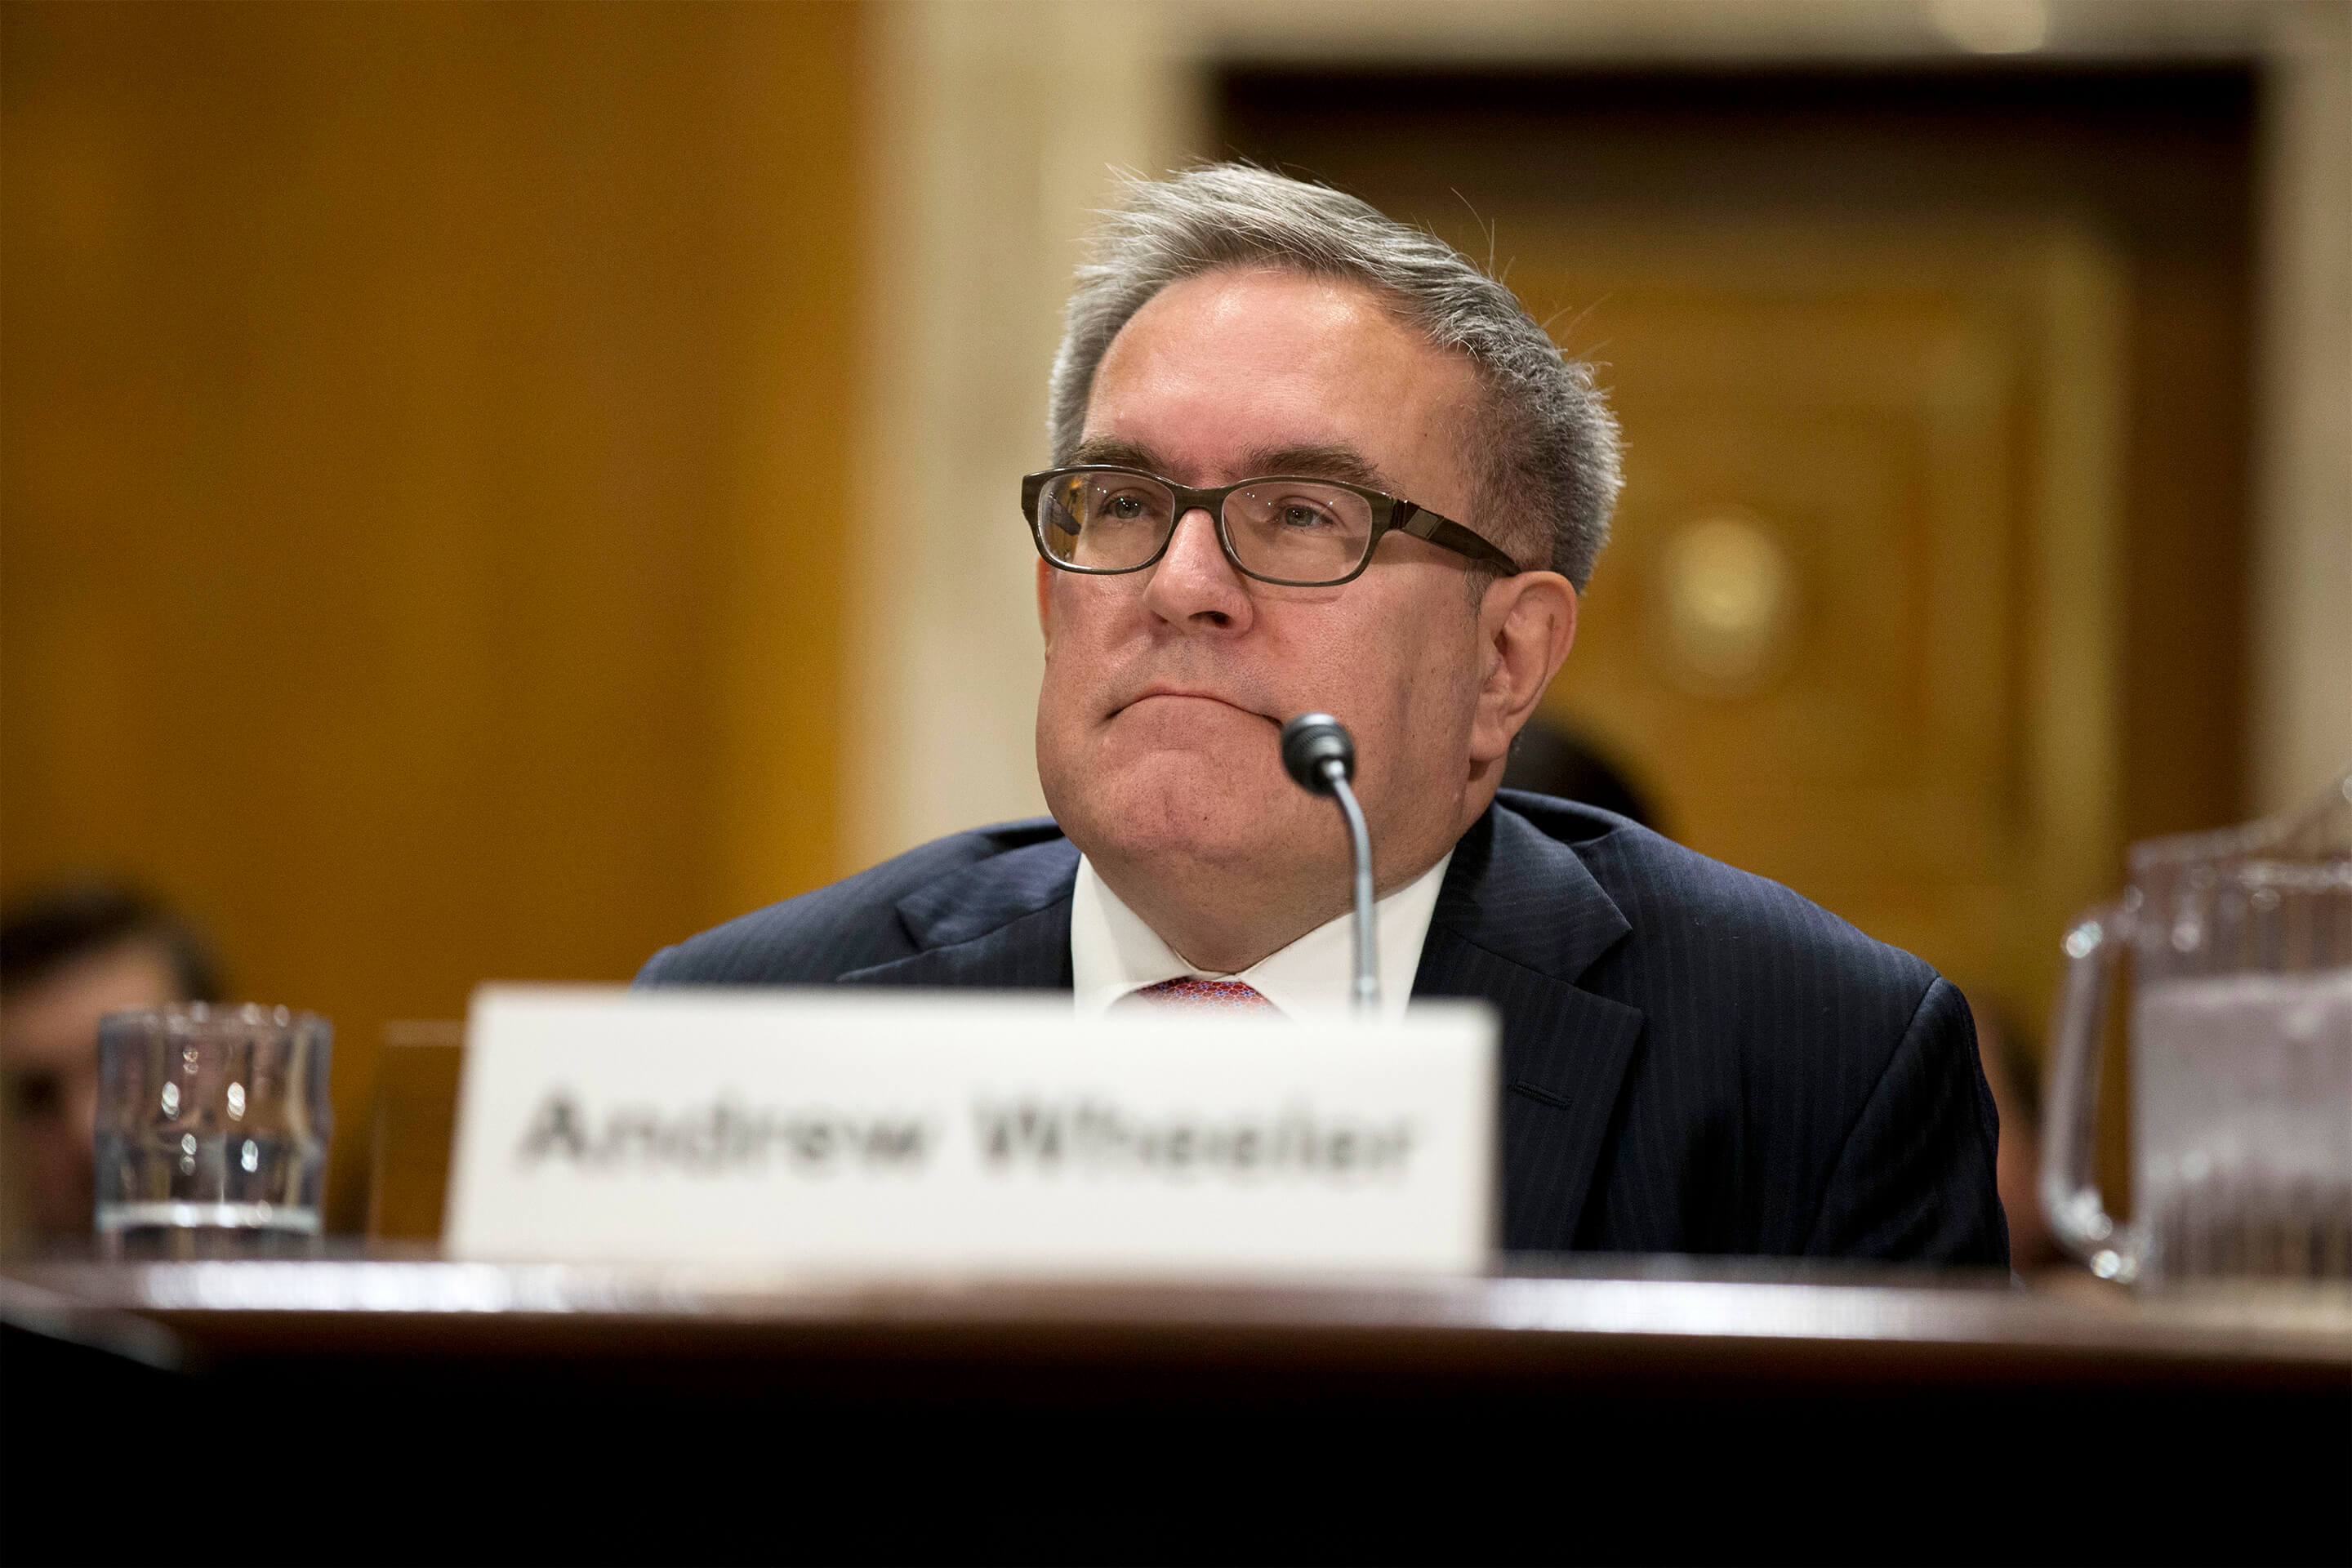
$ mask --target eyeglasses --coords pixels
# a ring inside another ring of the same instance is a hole
[[[1351,581],[1365,570],[1382,534],[1396,529],[1511,575],[1523,570],[1510,556],[1475,531],[1404,500],[1346,482],[1305,478],[1265,477],[1211,489],[1187,488],[1136,468],[1091,465],[1052,469],[1024,478],[1024,506],[1037,548],[1050,565],[1089,575],[1130,573],[1152,566],[1163,556],[1180,520],[1197,509],[1215,519],[1219,546],[1235,569],[1252,579],[1278,585],[1328,586]]]

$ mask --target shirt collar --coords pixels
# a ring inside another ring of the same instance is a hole
[[[1285,1014],[1294,1017],[1344,1016],[1352,1003],[1353,959],[1352,912],[1337,917],[1235,975],[1198,969],[1176,952],[1101,879],[1088,859],[1080,856],[1072,903],[1071,955],[1076,1007],[1082,1017],[1099,1016],[1129,992],[1185,975],[1238,980],[1251,985]],[[1453,856],[1451,851],[1421,877],[1375,903],[1375,922],[1384,1018],[1402,1017],[1444,879]]]

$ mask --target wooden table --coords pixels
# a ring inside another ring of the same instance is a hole
[[[2352,1535],[2352,1293],[2269,1290],[2139,1298],[2094,1285],[2034,1292],[1992,1279],[1601,1259],[1502,1277],[1189,1284],[820,1280],[751,1272],[487,1264],[349,1255],[301,1260],[130,1264],[54,1258],[0,1268],[6,1344],[5,1547],[11,1560],[72,1549],[77,1534],[38,1525],[137,1506],[116,1465],[187,1475],[196,1491],[268,1497],[272,1531],[222,1538],[221,1557],[786,1560],[2345,1560]]]

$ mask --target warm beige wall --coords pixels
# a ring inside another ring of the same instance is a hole
[[[5,168],[0,219],[0,880],[11,891],[75,867],[123,870],[158,886],[215,931],[241,994],[318,1008],[338,1022],[338,1213],[353,1215],[377,1038],[387,1017],[456,1016],[483,977],[625,979],[657,943],[835,875],[841,609],[859,236],[859,10],[853,5],[10,5],[0,16]]]
[[[2266,102],[2265,282],[2260,404],[2259,529],[2252,565],[2254,698],[2252,796],[2265,810],[2306,808],[2352,761],[2352,4],[2337,0],[2287,10],[2274,26]]]

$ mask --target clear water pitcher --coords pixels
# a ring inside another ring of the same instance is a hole
[[[2243,827],[2142,842],[2129,849],[2130,887],[2119,900],[2086,913],[2063,940],[2069,965],[2056,1010],[2047,1089],[2042,1199],[2054,1236],[2107,1279],[2176,1280],[2201,1278],[2352,1279],[2352,774],[2314,811]],[[2094,1175],[2100,1030],[2117,957],[2127,945],[2134,963],[2130,1028],[2135,1218],[2127,1226],[2112,1217]]]

